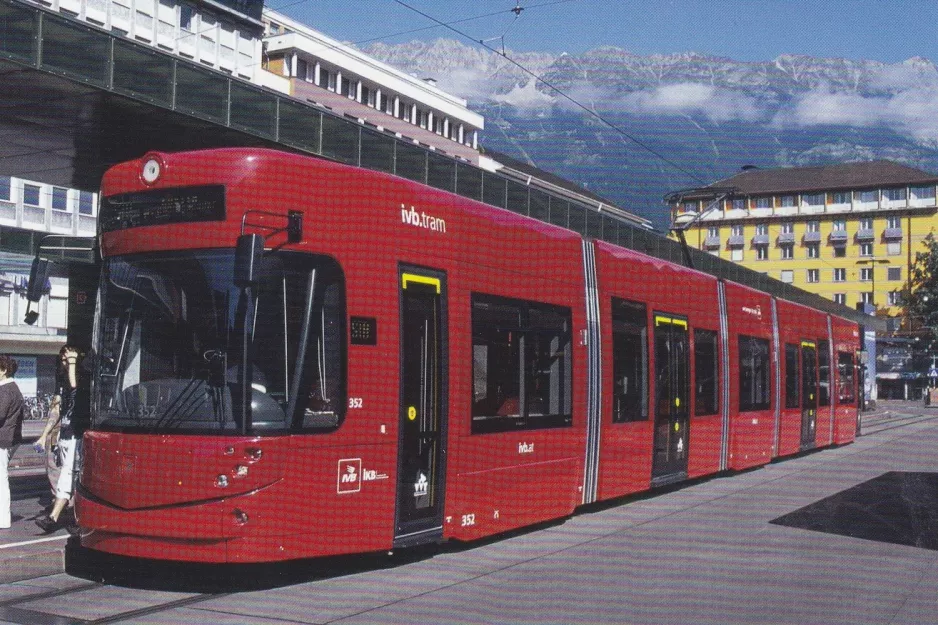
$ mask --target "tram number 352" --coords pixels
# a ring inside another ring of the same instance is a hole
[[[361,409],[363,406],[363,398],[359,397],[350,397],[348,401],[348,407],[351,409]]]
[[[475,525],[475,514],[466,514],[461,516],[461,526],[464,527],[471,526]]]

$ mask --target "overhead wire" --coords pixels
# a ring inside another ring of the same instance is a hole
[[[441,21],[402,0],[393,0],[398,4],[473,42],[500,56],[526,74],[547,87],[563,99],[569,102],[589,115],[619,135],[631,141],[638,146],[691,179],[705,186],[707,182],[641,140],[625,131],[593,109],[583,104],[553,84],[511,57],[506,52],[501,52],[488,45],[484,40],[479,40],[458,29],[451,25]]]

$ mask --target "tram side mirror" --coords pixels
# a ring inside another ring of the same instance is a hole
[[[234,284],[241,289],[256,286],[259,280],[260,267],[262,259],[264,242],[263,237],[257,234],[246,234],[238,237],[235,256],[234,275]]]
[[[48,260],[42,259],[37,256],[33,261],[27,286],[27,309],[24,318],[24,323],[28,325],[34,325],[38,319],[40,313],[36,310],[32,310],[32,305],[40,301],[45,290],[45,286],[48,280],[49,272]]]
[[[39,302],[44,294],[45,286],[49,276],[49,261],[36,256],[33,260],[27,287],[27,299],[31,302]]]

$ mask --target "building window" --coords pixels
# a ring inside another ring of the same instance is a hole
[[[731,202],[731,206],[732,210],[746,210],[746,204],[745,199],[733,199]]]
[[[846,231],[846,221],[842,219],[837,219],[832,221],[832,231]]]
[[[819,269],[807,269],[807,283],[819,283]]]
[[[647,335],[647,309],[645,304],[612,298],[613,366],[613,422],[621,422],[644,421],[648,419],[648,377],[649,357]]]
[[[192,7],[185,5],[180,5],[180,29],[186,33],[192,33],[193,11]],[[271,34],[277,34],[279,31],[279,25],[271,23]],[[277,32],[273,32],[276,27]]]
[[[735,262],[739,262],[744,259],[743,250],[742,248],[734,248],[730,250],[731,260]]]
[[[781,232],[784,234],[794,234],[794,224],[791,222],[786,222],[781,224]]]
[[[783,260],[788,260],[793,259],[793,252],[794,246],[791,244],[784,244],[780,246],[781,252],[781,256]]]
[[[79,214],[84,215],[94,215],[94,203],[93,201],[94,197],[93,193],[84,191],[79,191]]]
[[[887,298],[888,296],[888,304],[891,306],[896,306],[900,304],[901,298],[901,292],[896,290],[888,292]]]
[[[52,192],[52,208],[61,211],[68,211],[68,190],[65,188],[57,187],[53,187]]]
[[[906,188],[899,188],[897,189],[883,189],[883,198],[890,201],[906,201]]]
[[[720,228],[717,226],[709,226],[708,229],[708,235],[706,236],[713,238],[719,238]]]
[[[846,246],[842,245],[833,245],[833,256],[836,258],[842,258],[846,257]]]
[[[820,243],[808,243],[806,246],[807,258],[812,259],[819,258]]]
[[[820,221],[808,221],[806,226],[807,232],[817,233],[820,232]]]
[[[770,409],[770,391],[769,340],[761,338],[739,335],[739,344],[740,412]]]
[[[717,331],[694,329],[695,351],[695,415],[709,415],[718,413],[718,390],[719,376]]]
[[[832,204],[851,204],[851,196],[849,192],[836,192],[832,194]]]
[[[755,245],[757,260],[767,260],[769,256],[768,251],[768,246],[764,245]]]
[[[936,195],[934,186],[930,186],[926,187],[914,187],[910,189],[912,199],[923,200],[935,200]]]
[[[772,208],[771,198],[767,197],[761,198],[755,198],[755,208],[760,209],[768,209]]]
[[[781,272],[780,279],[783,283],[787,283],[789,284],[793,283],[793,270],[782,270]]]
[[[744,225],[740,224],[736,224],[731,227],[731,236],[744,236],[744,232],[745,230]]]
[[[902,279],[902,267],[887,267],[887,280],[892,281],[898,281]]]
[[[472,294],[473,380],[472,433],[569,426],[571,422],[571,383],[572,377],[571,312],[569,308],[484,295]]]
[[[833,282],[846,282],[846,268],[835,268],[833,271]]]
[[[796,196],[790,195],[785,195],[780,198],[780,203],[781,207],[785,208],[790,207],[794,207],[797,205],[796,200]]]
[[[816,193],[814,194],[807,194],[802,196],[802,204],[813,207],[824,206],[825,202],[825,193]]]
[[[873,218],[863,218],[859,220],[859,229],[873,230]]]
[[[756,224],[755,229],[755,235],[768,235],[768,225],[764,223],[760,224]]]
[[[297,59],[296,63],[297,67],[296,73],[296,77],[302,80],[307,81],[309,80],[309,71],[308,62],[303,59]]]
[[[873,268],[860,268],[860,280],[865,282],[873,280]]]
[[[887,217],[887,228],[901,228],[902,226],[901,221],[901,217],[893,215]]]
[[[10,201],[11,195],[11,181],[10,177],[4,176],[0,176],[0,200],[5,201]]]
[[[835,293],[833,299],[835,303],[842,305],[846,305],[846,293]]]
[[[23,203],[32,206],[40,206],[40,186],[24,183],[23,188]]]
[[[690,213],[697,212],[698,208],[698,203],[695,201],[685,201],[682,205],[682,211],[686,213]]]
[[[865,204],[876,204],[878,199],[877,196],[877,192],[874,190],[858,191],[856,195],[859,202]]]
[[[860,243],[860,256],[868,257],[873,255],[873,243]]]
[[[861,292],[861,302],[868,304],[872,304],[874,300],[873,292]]]
[[[887,255],[894,256],[902,254],[902,245],[901,241],[888,241],[886,244]]]

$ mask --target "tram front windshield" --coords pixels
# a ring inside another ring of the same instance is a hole
[[[250,402],[250,431],[258,433],[337,426],[344,403],[344,286],[338,266],[331,259],[295,253],[267,253],[262,264],[260,285],[250,294],[234,285],[234,250],[208,250],[126,256],[107,259],[102,273],[100,318],[96,336],[97,351],[93,417],[96,430],[242,433],[246,411],[242,399],[246,380]]]

